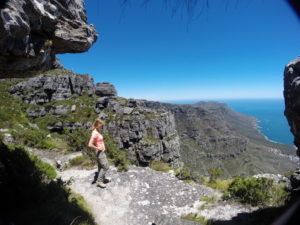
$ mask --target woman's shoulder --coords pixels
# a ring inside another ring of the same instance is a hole
[[[95,129],[93,130],[92,131],[93,136],[94,135],[99,134],[99,132]]]

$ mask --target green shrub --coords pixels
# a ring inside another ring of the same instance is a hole
[[[151,162],[150,161],[149,167],[154,170],[159,171],[166,172],[173,169],[169,166],[169,164],[159,160],[155,160]]]
[[[151,136],[148,136],[143,139],[143,140],[146,146],[149,146],[154,145],[160,142],[159,141],[159,140]]]
[[[180,179],[181,180],[192,180],[192,176],[189,168],[188,167],[184,167],[182,168],[178,171],[176,171],[176,177]]]
[[[289,192],[284,184],[278,184],[273,186],[270,191],[271,195],[271,197],[270,202],[272,206],[279,206],[283,204],[288,200],[290,196],[290,192]]]
[[[51,47],[53,45],[53,41],[51,40],[45,40],[44,42],[44,46],[47,47]]]
[[[204,196],[199,199],[201,201],[203,201],[209,203],[213,203],[217,201],[217,197],[214,195],[210,196]]]
[[[205,217],[199,215],[195,213],[192,213],[185,215],[181,217],[183,219],[199,223],[202,225],[209,225],[213,223],[209,220],[206,220]]]
[[[27,126],[29,122],[26,113],[23,112],[23,108],[25,104],[19,99],[13,97],[10,93],[10,87],[18,82],[17,80],[11,79],[4,79],[6,80],[1,80],[0,85],[0,102],[2,103],[0,106],[0,127],[3,128],[12,128],[17,126],[15,125],[21,124]]]
[[[117,144],[111,135],[108,134],[110,133],[105,132],[107,133],[103,133],[104,140],[106,148],[106,153],[109,159],[114,165],[118,167],[119,170],[128,170],[128,166],[130,162],[127,160],[126,156],[126,152],[118,148]]]
[[[87,157],[85,156],[78,156],[74,158],[69,160],[70,165],[73,166],[78,166],[84,163],[87,159]]]
[[[287,177],[290,177],[292,175],[294,175],[292,174],[296,171],[292,170],[288,170],[284,172],[283,175]]]
[[[237,199],[239,202],[249,204],[253,206],[257,206],[278,205],[283,204],[287,199],[289,195],[287,191],[284,186],[280,185],[274,185],[273,180],[265,178],[244,178],[236,177],[230,185],[229,184],[228,192],[225,193],[223,197],[225,199]]]
[[[49,179],[53,179],[56,178],[57,175],[56,170],[54,167],[49,164],[44,162],[36,156],[32,154],[27,153],[29,157],[35,165],[37,169],[46,175]]]
[[[218,168],[212,168],[208,170],[209,176],[210,176],[209,181],[209,183],[214,183],[218,177],[222,176],[223,174],[223,172]]]
[[[47,132],[43,130],[39,129],[20,129],[16,130],[13,130],[11,133],[14,138],[18,144],[23,144],[30,147],[33,147],[45,149],[53,149],[57,147],[57,143],[52,139],[53,138],[47,137]]]
[[[47,137],[43,139],[35,146],[38,148],[47,149],[51,150],[57,148],[58,146],[57,142],[52,139],[52,138]]]
[[[67,141],[69,148],[68,146],[68,150],[74,152],[78,151],[82,151],[88,154],[90,152],[88,148],[88,144],[91,132],[92,131],[87,130],[83,128],[77,128],[74,130],[69,130],[65,129],[64,131],[65,135],[65,140]]]
[[[24,144],[30,146],[34,147],[40,144],[42,140],[46,138],[46,133],[42,131],[37,129],[32,129],[34,130],[27,129],[20,133],[21,137],[18,138],[23,139]]]
[[[77,205],[82,209],[90,214],[92,214],[90,207],[88,205],[84,199],[82,195],[72,192],[69,188],[70,195],[69,193],[68,200],[69,202]]]
[[[217,179],[213,182],[208,181],[206,184],[206,185],[210,187],[224,192],[225,191],[227,191],[229,187],[233,180],[231,179],[227,180],[223,180]]]

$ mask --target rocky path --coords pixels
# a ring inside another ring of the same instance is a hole
[[[102,189],[93,184],[95,174],[95,170],[69,169],[59,173],[63,180],[72,180],[71,187],[74,191],[84,196],[91,208],[97,223],[103,225],[132,225],[136,224],[140,225],[169,224],[175,225],[178,224],[197,224],[192,222],[181,220],[180,216],[186,212],[187,206],[189,208],[203,196],[210,196],[213,192],[213,190],[202,185],[185,183],[177,179],[172,172],[166,173],[155,171],[149,168],[132,167],[126,172],[117,172],[116,168],[111,167],[107,175],[112,180],[106,189]]]
[[[95,220],[98,225],[198,225],[200,224],[182,219],[180,217],[191,213],[195,215],[201,216],[208,220],[229,220],[241,213],[250,212],[257,209],[247,207],[240,204],[220,201],[221,194],[215,190],[199,184],[191,183],[186,183],[176,178],[173,171],[165,173],[153,170],[147,167],[141,167],[131,166],[127,172],[118,172],[116,168],[111,166],[107,174],[111,181],[106,189],[101,189],[94,184],[96,169],[69,168],[58,172],[58,176],[69,184],[73,191],[83,196],[91,208]],[[36,155],[44,161],[49,163],[54,166],[61,165],[62,170],[67,164],[68,160],[82,154],[80,153],[75,153],[67,155],[61,155],[52,151],[41,150],[30,148],[29,152]],[[215,199],[208,202],[199,200],[204,196],[208,199]]]
[[[82,195],[90,206],[96,221],[99,225],[199,225],[199,223],[189,221],[181,219],[181,216],[191,213],[213,220],[229,220],[238,214],[252,211],[256,208],[251,208],[235,203],[227,203],[220,200],[220,193],[208,187],[193,183],[186,183],[177,179],[172,171],[165,173],[153,170],[147,167],[139,167],[131,166],[127,172],[117,172],[117,168],[111,167],[107,175],[111,180],[106,189],[102,189],[93,184],[96,170],[76,169],[73,168],[60,172],[61,178],[66,181],[71,181],[71,188],[76,192]],[[210,202],[200,201],[200,197],[216,198],[216,202]]]

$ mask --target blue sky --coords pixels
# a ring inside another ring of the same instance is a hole
[[[107,81],[115,85],[119,96],[152,100],[184,100],[191,99],[200,100],[234,98],[282,98],[283,86],[283,74],[284,66],[290,61],[300,55],[300,33],[299,20],[289,6],[284,0],[209,0],[209,6],[200,0],[194,20],[189,22],[187,14],[181,9],[172,17],[172,6],[166,7],[163,0],[151,0],[146,8],[142,4],[143,0],[131,0],[125,8],[121,6],[121,0],[85,0],[89,23],[94,24],[99,34],[98,40],[87,53],[58,55],[65,67],[78,73],[89,74],[94,77],[95,82]]]

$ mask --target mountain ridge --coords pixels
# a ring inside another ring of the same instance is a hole
[[[224,171],[225,176],[246,175],[251,175],[262,172],[275,173],[281,173],[296,166],[295,153],[290,146],[269,142],[256,128],[256,119],[234,111],[224,104],[213,102],[200,102],[190,105],[182,105],[135,99],[129,99],[118,97],[114,86],[106,82],[94,84],[92,76],[82,76],[66,70],[59,69],[50,71],[28,79],[16,81],[14,85],[10,88],[10,92],[16,99],[20,99],[26,106],[25,112],[32,122],[39,124],[43,123],[50,133],[63,133],[65,129],[72,130],[83,127],[89,128],[96,117],[101,117],[107,120],[105,131],[109,132],[115,140],[119,148],[127,153],[127,157],[130,161],[139,165],[146,166],[153,160],[161,160],[171,164],[175,167],[182,167],[184,163],[195,177],[205,176],[210,168],[219,168]]]

